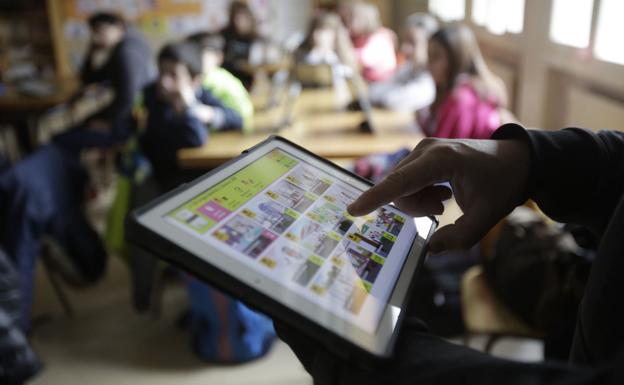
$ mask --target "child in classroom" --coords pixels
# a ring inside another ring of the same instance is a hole
[[[88,20],[91,33],[90,45],[80,75],[84,92],[89,86],[96,85],[111,86],[114,96],[111,104],[89,117],[79,126],[57,136],[55,140],[61,147],[75,154],[86,148],[107,148],[123,143],[130,136],[132,124],[132,110],[135,99],[143,88],[154,79],[156,72],[152,53],[144,38],[135,30],[127,25],[122,17],[114,13],[100,12],[92,15]]]
[[[203,73],[203,79],[202,86],[223,103],[227,107],[237,112],[243,118],[243,132],[248,133],[253,132],[253,123],[254,107],[250,96],[242,82],[226,69],[222,67],[223,59],[223,52],[225,41],[223,37],[217,33],[205,32],[199,32],[188,37],[187,40],[198,45],[202,51]]]
[[[143,108],[145,117],[141,121],[142,133],[139,140],[141,149],[151,164],[155,178],[161,185],[166,190],[182,182],[183,174],[177,165],[177,151],[182,148],[202,146],[208,139],[209,130],[232,130],[241,129],[243,125],[242,117],[234,110],[226,106],[209,91],[202,86],[203,78],[203,67],[201,50],[197,45],[189,42],[167,44],[158,55],[159,78],[153,83],[147,86],[143,93]]]
[[[416,13],[411,15],[406,19],[401,44],[401,52],[405,61],[391,78],[385,81],[372,84],[368,91],[372,103],[385,108],[396,110],[414,112],[428,106],[435,100],[436,85],[427,69],[427,53],[429,37],[438,30],[438,24],[434,16],[424,13]]]

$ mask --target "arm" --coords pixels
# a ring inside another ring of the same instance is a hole
[[[531,169],[529,183],[529,195],[547,215],[560,222],[580,224],[600,234],[607,224],[624,191],[624,133],[608,131],[597,133],[575,128],[558,131],[527,131],[516,125],[505,125],[494,134],[495,139],[520,139],[529,144],[531,149]]]
[[[94,50],[93,46],[91,44],[87,51],[84,62],[83,61],[80,73],[80,78],[83,86],[97,82],[101,80],[96,77],[92,67],[92,58]]]
[[[140,89],[143,78],[142,74],[145,69],[139,66],[147,65],[144,57],[140,57],[140,54],[127,44],[123,43],[118,52],[113,53],[111,71],[113,71],[111,86],[112,85],[114,92],[114,98],[111,104],[98,113],[98,117],[109,121],[113,130],[117,130],[131,116],[134,100]]]
[[[201,147],[208,139],[208,132],[205,128],[205,124],[197,113],[189,109],[187,111],[177,116],[173,124],[177,129],[180,136],[179,139],[183,145],[180,147]]]
[[[196,112],[197,116],[207,125],[211,128],[217,131],[221,131],[241,129],[243,126],[243,120],[239,113],[230,108],[226,107],[221,101],[216,98],[207,90],[203,90],[198,100],[202,104],[196,104],[193,108]]]
[[[429,75],[418,75],[418,76],[403,84],[395,82],[385,84],[377,89],[371,86],[371,98],[374,102],[393,109],[407,111],[416,111],[429,105],[435,100],[435,85],[432,79]]]
[[[450,181],[452,192],[463,214],[455,223],[441,228],[432,237],[430,247],[433,252],[448,249],[466,249],[478,242],[494,225],[529,198],[534,198],[546,213],[558,220],[583,224],[600,233],[608,222],[624,189],[624,134],[614,132],[595,133],[574,129],[553,132],[529,132],[515,124],[507,124],[498,129],[491,140],[452,140],[424,139],[393,171],[387,178],[364,193],[348,208],[353,215],[363,215],[390,201],[414,216],[442,214],[444,208],[442,201],[450,197],[451,191],[437,184]]]
[[[463,346],[453,344],[426,333],[418,323],[408,319],[398,342],[395,356],[388,364],[377,367],[371,366],[363,367],[355,363],[341,360],[326,349],[298,332],[276,323],[276,328],[279,336],[290,345],[306,369],[314,377],[315,384],[350,385],[393,384],[474,384],[478,385],[511,384],[525,385],[558,384],[604,384],[613,383],[624,374],[621,364],[624,360],[624,355],[606,367],[599,370],[586,368],[576,368],[565,364],[549,363],[529,364],[500,359]]]

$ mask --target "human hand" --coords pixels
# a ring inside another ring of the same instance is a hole
[[[178,76],[182,76],[186,75],[187,79],[179,79],[176,86],[171,95],[172,103],[176,111],[182,112],[189,108],[193,107],[199,103],[191,80],[188,73],[183,73]]]
[[[433,236],[430,243],[430,250],[435,253],[448,250],[469,248],[481,239],[495,224],[528,198],[527,192],[530,162],[530,151],[527,144],[520,140],[448,140],[427,138],[422,141],[385,179],[361,195],[347,210],[353,215],[358,216],[366,214],[385,204],[392,202],[399,208],[412,216],[438,215],[444,212],[443,201],[449,199],[453,193],[463,214],[455,223],[441,228]],[[452,190],[438,184],[449,181]]]

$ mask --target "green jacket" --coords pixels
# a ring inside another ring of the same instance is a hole
[[[225,69],[218,67],[211,71],[211,73],[204,76],[203,83],[203,87],[208,90],[227,107],[228,107],[239,113],[243,120],[243,132],[248,133],[253,130],[253,120],[254,108],[249,94],[243,85],[241,81]]]

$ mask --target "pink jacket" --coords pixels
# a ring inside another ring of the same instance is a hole
[[[464,81],[457,85],[452,91],[442,102],[435,113],[429,113],[419,114],[419,123],[427,136],[442,138],[456,138],[489,139],[491,135],[501,124],[501,119],[496,100],[485,100],[481,99],[470,82]]]
[[[390,30],[385,28],[381,28],[369,36],[355,38],[353,42],[356,56],[359,63],[362,69],[362,74],[365,80],[371,82],[383,81],[391,77],[397,69],[397,61],[395,47],[396,35]]]

